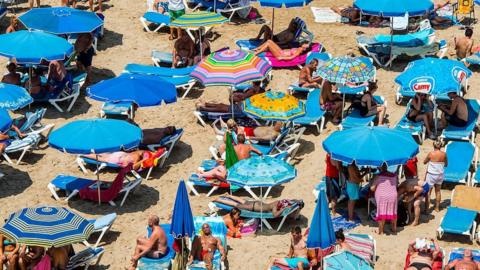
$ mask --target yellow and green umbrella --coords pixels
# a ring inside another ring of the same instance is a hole
[[[210,26],[220,25],[228,21],[228,19],[217,13],[211,12],[195,12],[193,13],[188,13],[181,16],[171,22],[170,26],[174,27],[185,28],[197,28],[201,27]]]
[[[305,114],[305,108],[304,103],[293,96],[281,92],[273,91],[267,91],[267,92],[255,95],[247,99],[243,103],[243,108],[244,112],[253,117],[266,120],[281,121],[289,121],[302,116]]]

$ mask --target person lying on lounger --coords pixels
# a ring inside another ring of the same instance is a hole
[[[219,238],[213,236],[209,223],[204,223],[202,226],[200,235],[195,236],[193,240],[191,252],[189,256],[188,263],[189,265],[193,263],[194,260],[203,261],[207,270],[213,270],[213,261],[214,255],[217,250],[221,253],[221,259],[223,262],[226,258],[225,248],[223,247],[222,242]]]
[[[227,131],[233,131],[236,135],[242,134],[250,140],[265,142],[272,141],[276,139],[281,132],[284,122],[276,121],[273,125],[269,126],[247,127],[238,126],[236,122],[232,119],[229,119],[226,124],[227,126]],[[217,129],[216,131],[218,135],[224,135],[224,142],[225,140],[225,132],[219,134]]]
[[[360,102],[360,114],[362,117],[366,117],[376,115],[378,118],[378,125],[383,125],[384,121],[383,122],[386,111],[386,109],[385,105],[379,104],[375,101],[373,94],[377,89],[378,87],[376,83],[374,82],[370,82],[368,88],[368,89],[362,96]]]
[[[320,77],[313,77],[313,73],[317,70],[318,65],[318,61],[317,59],[313,59],[306,65],[302,68],[299,74],[299,85],[300,87],[311,88],[321,88],[322,78]]]
[[[157,144],[164,138],[175,133],[176,129],[175,126],[168,126],[164,128],[162,128],[142,129],[143,138],[141,143],[145,145],[153,144]]]
[[[342,112],[342,98],[339,94],[334,94],[333,91],[334,84],[333,84],[326,80],[323,81],[322,89],[319,102],[321,109],[332,114],[332,122],[339,125]]]
[[[255,200],[247,200],[236,196],[230,195],[225,195],[213,200],[216,202],[227,205],[235,207],[241,210],[245,210],[255,212],[272,213],[275,218],[280,216],[285,209],[295,204],[299,204],[299,207],[292,216],[294,219],[298,218],[299,214],[301,210],[304,206],[303,200],[289,200],[285,199],[277,200],[270,202],[262,202]]]
[[[450,92],[452,93],[448,93],[448,97],[452,100],[450,105],[442,104],[438,105],[438,109],[443,112],[441,120],[441,128],[445,128],[449,124],[458,127],[465,127],[468,123],[468,108],[465,100],[454,92]]]
[[[224,222],[228,229],[227,236],[234,238],[241,238],[241,229],[243,225],[243,221],[240,218],[241,211],[238,207],[233,207],[232,209],[227,215],[223,216],[223,218]]]
[[[302,233],[300,226],[295,226],[291,231],[291,239],[289,251],[287,256],[283,258],[272,258],[269,263],[267,269],[269,270],[273,265],[277,264],[288,267],[292,269],[304,270],[309,269],[309,265],[316,265],[317,263],[316,257],[309,262],[308,258],[313,256],[309,256],[309,252],[312,250],[307,249],[306,241],[307,241],[306,237]]]
[[[273,40],[268,40],[258,47],[253,50],[256,56],[264,52],[271,52],[274,57],[278,60],[283,60],[288,61],[294,59],[299,56],[311,50],[311,44],[307,41],[302,42],[298,48],[283,49],[277,44]]]
[[[332,7],[331,10],[343,17],[348,18],[350,23],[355,24],[359,22],[361,17],[361,14],[359,9],[350,6],[348,7]]]
[[[12,62],[10,62],[6,67],[8,71],[8,73],[3,76],[2,79],[2,83],[6,83],[15,85],[20,86],[21,84],[21,75],[15,71],[17,67],[16,64]]]
[[[151,233],[149,237],[139,236],[136,241],[136,245],[135,249],[134,254],[131,259],[131,270],[136,270],[137,264],[141,257],[157,259],[161,258],[168,254],[169,250],[167,242],[167,237],[165,232],[161,226],[159,226],[159,217],[155,215],[150,215],[147,222],[148,226],[151,230]]]
[[[297,31],[299,26],[296,22],[294,18],[290,22],[288,28],[283,31],[275,35],[273,33],[271,29],[268,25],[264,24],[261,28],[257,37],[252,40],[261,40],[263,44],[269,40],[270,40],[274,41],[277,45],[282,46],[287,46],[294,41],[295,41],[295,35]]]
[[[407,119],[413,122],[423,122],[426,130],[426,134],[428,138],[434,139],[432,134],[433,120],[433,105],[429,98],[428,98],[427,94],[421,93],[416,93],[410,105],[410,109],[407,113]]]
[[[410,263],[406,270],[423,270],[432,269],[434,259],[439,255],[440,249],[437,243],[432,239],[427,240],[426,238],[420,239],[417,238],[416,240],[411,242],[408,248],[408,252],[410,256]],[[434,249],[432,249],[432,244],[434,245]]]
[[[427,200],[430,189],[430,185],[424,180],[420,180],[417,178],[410,178],[412,179],[407,179],[398,186],[397,197],[398,195],[399,201],[403,196],[403,200],[408,206],[408,211],[411,218],[412,214],[412,207],[414,211],[413,217],[414,215],[414,220],[411,226],[418,226],[419,222],[421,210],[421,202]]]
[[[479,270],[480,268],[480,263],[473,260],[472,250],[468,249],[464,249],[463,254],[463,258],[456,259],[446,265],[445,270],[453,270],[451,269],[458,270]]]
[[[143,167],[149,167],[153,166],[154,159],[162,155],[166,148],[160,148],[154,153],[149,151],[143,150],[138,150],[130,152],[119,151],[117,152],[101,154],[92,154],[84,155],[84,157],[101,162],[109,163],[119,165],[117,166],[125,167],[131,164],[133,169],[137,170]]]

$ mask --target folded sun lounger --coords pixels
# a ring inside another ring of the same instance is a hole
[[[470,169],[472,164],[476,164],[477,154],[477,149],[475,145],[470,142],[466,142],[452,141],[447,144],[446,148],[446,152],[448,161],[448,166],[445,167],[444,176],[444,181],[451,183],[461,183],[469,185],[470,184],[471,174]]]
[[[272,230],[273,228],[267,219],[281,218],[281,221],[276,230],[280,231],[287,217],[292,214],[296,212],[300,207],[300,201],[294,200],[289,200],[293,203],[286,207],[285,207],[281,214],[275,217],[272,212],[262,212],[264,213],[258,212],[250,211],[242,209],[241,212],[241,217],[250,218],[259,218],[265,225],[268,229]],[[210,210],[213,211],[221,210],[230,211],[233,209],[233,206],[222,203],[217,201],[213,201],[208,204]],[[228,197],[221,197],[219,198],[226,200],[230,200]],[[231,200],[233,204],[238,202]]]
[[[305,102],[306,110],[305,115],[301,117],[294,120],[293,123],[297,125],[311,125],[316,126],[317,130],[319,134],[323,131],[323,129],[325,122],[325,112],[320,106],[320,95],[321,89],[316,89],[309,93],[307,97],[306,104]]]
[[[465,101],[467,105],[468,114],[467,125],[464,127],[460,127],[449,125],[444,129],[441,135],[441,139],[452,140],[468,140],[473,143],[475,138],[475,134],[478,123],[478,119],[480,110],[480,102],[475,99],[466,99]]]

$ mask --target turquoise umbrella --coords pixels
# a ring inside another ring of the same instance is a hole
[[[322,66],[318,68],[317,74],[324,79],[330,82],[342,84],[351,83],[362,83],[370,80],[374,77],[375,73],[375,68],[372,62],[369,58],[365,57],[357,57],[343,56],[339,57],[333,58],[325,62]]]

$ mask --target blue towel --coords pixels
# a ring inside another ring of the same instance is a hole
[[[346,231],[351,230],[356,227],[360,225],[361,221],[358,216],[355,215],[355,220],[353,221],[348,221],[348,213],[343,210],[338,211],[338,212],[341,216],[336,217],[332,218],[333,228],[334,226],[334,231],[338,231],[339,229],[343,229],[343,231]]]

